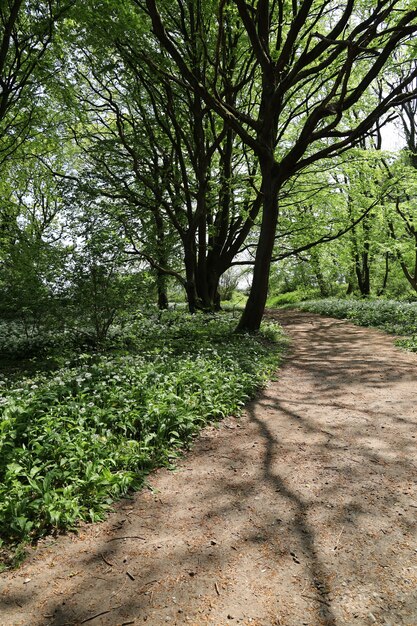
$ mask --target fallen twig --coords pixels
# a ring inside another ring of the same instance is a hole
[[[96,618],[104,615],[109,613],[114,609],[110,609],[96,614],[80,622],[80,624],[84,624]]]
[[[157,580],[153,580],[145,583],[144,584],[140,589],[138,593],[143,593],[143,591],[147,586],[152,584],[160,582]]]
[[[147,539],[141,536],[123,536],[121,537],[115,537],[108,540],[106,541],[109,542],[116,540],[133,539],[139,539],[145,541]]]
[[[103,554],[100,554],[100,555],[102,559],[108,566],[113,567],[113,564],[107,560]]]
[[[126,571],[127,576],[133,581],[135,580],[135,578],[130,572]]]
[[[220,592],[216,581],[214,584],[217,595],[220,596]]]

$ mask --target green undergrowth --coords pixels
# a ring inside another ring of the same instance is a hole
[[[269,308],[279,308],[285,306],[294,305],[306,300],[310,300],[315,298],[319,296],[319,290],[313,288],[309,289],[303,288],[305,289],[300,289],[283,293],[269,295],[267,301],[266,306]]]
[[[313,300],[296,304],[298,309],[342,319],[346,319],[358,325],[379,328],[389,333],[405,336],[395,342],[396,344],[408,350],[417,352],[417,304],[391,300],[368,300],[336,299],[331,298],[320,300]]]
[[[0,533],[3,555],[21,551],[22,543],[32,541],[49,532],[74,528],[79,520],[96,521],[101,520],[112,501],[143,485],[146,475],[157,466],[170,465],[204,425],[230,414],[238,414],[243,405],[277,368],[284,343],[279,327],[268,324],[257,337],[233,334],[236,322],[231,315],[209,316],[167,312],[162,315],[140,316],[125,328],[114,333],[111,352],[75,355],[56,371],[20,379],[1,379],[0,458]]]

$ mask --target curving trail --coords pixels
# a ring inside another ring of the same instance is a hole
[[[149,477],[154,491],[146,490],[118,504],[105,523],[82,527],[77,535],[43,541],[19,571],[0,575],[0,622],[2,626],[78,625],[109,626],[145,623],[154,626],[165,624],[283,626],[320,626],[417,625],[417,356],[396,349],[391,339],[378,331],[359,328],[348,323],[304,313],[289,311],[276,314],[293,341],[277,380],[248,405],[242,419],[226,419],[218,428],[208,427],[175,471],[161,470]]]

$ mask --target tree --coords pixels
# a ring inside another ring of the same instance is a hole
[[[262,220],[255,260],[252,287],[238,329],[252,331],[259,327],[267,295],[268,278],[279,214],[278,197],[284,183],[296,173],[312,163],[341,153],[357,143],[389,109],[410,96],[404,96],[404,91],[417,74],[416,68],[405,76],[400,76],[393,88],[380,101],[372,102],[369,96],[369,88],[389,63],[393,53],[417,31],[417,10],[404,8],[398,0],[375,2],[366,6],[354,0],[349,0],[342,10],[332,1],[305,0],[299,3],[235,0],[203,3],[196,0],[188,6],[198,12],[203,6],[217,16],[210,25],[217,33],[217,50],[222,51],[227,45],[224,30],[241,30],[246,40],[246,52],[244,61],[246,85],[256,76],[258,90],[251,90],[249,97],[229,104],[218,87],[218,79],[223,70],[221,53],[211,56],[211,76],[205,76],[203,83],[189,62],[183,40],[178,34],[175,15],[180,15],[183,24],[188,18],[182,2],[178,1],[173,12],[171,2],[152,0],[135,0],[138,9],[150,19],[154,35],[175,62],[183,82],[202,98],[208,107],[222,117],[257,157],[261,173]],[[188,38],[197,38],[203,47],[206,40],[205,31],[188,32]],[[159,65],[160,74],[172,80],[172,75]],[[348,114],[355,105],[360,111],[360,116]]]
[[[114,214],[123,223],[132,251],[151,265],[162,283],[164,274],[174,276],[185,289],[190,309],[214,310],[219,307],[219,279],[230,265],[252,225],[260,206],[258,191],[248,184],[249,172],[254,175],[249,153],[242,149],[239,137],[214,112],[208,111],[201,97],[156,75],[150,60],[143,59],[143,40],[103,40],[99,30],[95,44],[99,54],[81,38],[75,46],[73,57],[80,60],[74,71],[74,83],[84,85],[76,100],[82,122],[73,131],[88,160],[81,177],[94,193],[113,199]],[[197,43],[189,44],[189,53],[194,65],[203,76],[207,70],[207,60]],[[230,46],[227,67],[230,74],[236,62],[237,50]],[[178,268],[177,251],[181,246],[184,270]],[[114,60],[109,63],[103,50],[111,51]],[[168,245],[174,248],[175,254],[168,255]],[[202,16],[194,15],[196,23]],[[253,196],[259,199],[252,204]]]
[[[71,255],[71,270],[68,274],[70,285],[69,289],[70,301],[75,307],[74,324],[76,332],[89,344],[98,347],[104,343],[112,325],[126,309],[135,310],[141,301],[141,292],[149,295],[143,281],[143,273],[131,270],[127,266],[122,233],[114,228],[114,224],[96,210],[95,205],[83,207],[76,219],[74,230],[77,240]]]

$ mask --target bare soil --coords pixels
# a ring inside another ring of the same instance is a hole
[[[357,625],[413,626],[417,625],[417,409],[417,357],[395,348],[392,339],[380,332],[305,313],[285,312],[276,314],[290,336],[293,344],[277,377],[246,409],[241,419],[228,418],[217,427],[206,428],[174,472],[164,469],[151,474],[151,487],[118,504],[105,523],[81,527],[79,533],[42,541],[19,570],[0,575],[0,625],[30,626],[164,624],[283,626]]]

